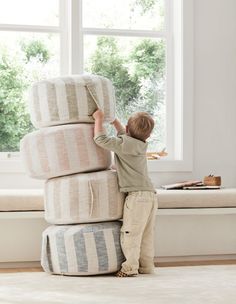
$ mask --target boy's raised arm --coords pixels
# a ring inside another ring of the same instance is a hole
[[[126,133],[125,129],[118,119],[117,118],[111,123],[115,128],[116,130],[118,135],[120,134],[124,134]]]
[[[103,126],[104,118],[104,113],[100,110],[98,110],[93,113],[93,118],[95,119],[94,132],[94,140],[96,143],[96,144],[105,149],[116,152],[120,151],[121,147],[120,146],[122,142],[122,141],[120,138],[116,137],[111,137],[106,134],[106,131]]]

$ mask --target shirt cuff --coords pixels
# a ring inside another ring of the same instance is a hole
[[[99,137],[105,135],[107,135],[105,131],[103,131],[96,133],[96,135],[92,138],[95,140]]]

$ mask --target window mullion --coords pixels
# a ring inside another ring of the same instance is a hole
[[[70,25],[70,54],[71,52],[70,70],[71,74],[75,74],[82,73],[83,71],[83,44],[82,23],[82,1],[80,0],[70,0],[70,18],[71,16]]]
[[[140,37],[161,38],[165,38],[166,36],[166,31],[156,31],[138,30],[118,29],[111,29],[91,28],[83,28],[83,34],[90,35],[101,35],[118,36],[125,37],[123,36],[132,37]]]
[[[165,26],[167,35],[166,38],[166,142],[168,153],[168,157],[175,158],[174,151],[175,142],[174,129],[174,115],[175,111],[174,106],[174,58],[173,49],[174,45],[173,36],[173,9],[171,0],[165,0]]]
[[[29,32],[33,32],[52,33],[56,33],[60,32],[60,27],[56,26],[47,26],[31,25],[27,25],[9,24],[0,24],[0,31],[12,31]]]

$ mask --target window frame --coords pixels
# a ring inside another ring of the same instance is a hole
[[[148,160],[148,168],[150,172],[161,172],[192,171],[193,165],[193,0],[165,0],[166,6],[166,28],[162,31],[123,30],[109,29],[82,28],[82,0],[60,0],[59,13],[59,26],[12,25],[0,24],[0,30],[35,32],[51,32],[60,34],[60,64],[61,75],[76,74],[83,72],[83,35],[95,35],[102,34],[118,36],[163,38],[163,31],[165,34],[167,49],[167,71],[166,103],[167,111],[167,138],[168,150],[175,156],[171,158],[165,157],[160,160]],[[12,157],[4,159],[0,156],[0,172],[9,172],[14,173],[25,172],[21,160]]]

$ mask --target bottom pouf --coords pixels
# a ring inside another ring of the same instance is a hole
[[[111,273],[118,271],[124,259],[120,244],[120,234],[121,222],[117,221],[112,222],[105,222],[90,224],[51,226],[46,229],[43,233],[43,238],[41,260],[41,264],[45,272],[64,275],[93,275]]]

